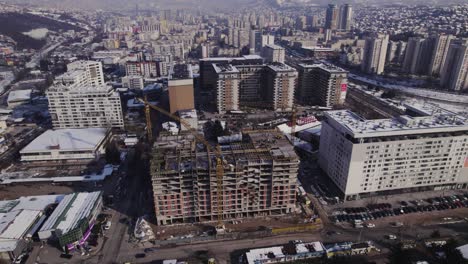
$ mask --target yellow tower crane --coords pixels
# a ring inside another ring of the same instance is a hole
[[[218,222],[216,228],[217,232],[224,232],[223,217],[223,184],[224,170],[223,161],[221,153],[221,149],[219,145],[214,149],[209,142],[202,136],[199,135],[196,130],[190,124],[179,117],[157,106],[151,104],[145,99],[138,98],[139,101],[145,104],[145,110],[147,125],[148,131],[148,140],[152,139],[152,130],[149,130],[152,128],[149,109],[153,109],[177,121],[182,125],[186,127],[195,138],[198,141],[206,146],[208,154],[208,156],[212,153],[214,153],[216,157],[216,167],[217,189],[217,220]]]

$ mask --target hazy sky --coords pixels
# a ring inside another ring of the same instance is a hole
[[[248,7],[247,5],[254,5],[257,3],[274,3],[278,0],[1,0],[12,3],[22,3],[61,8],[73,8],[93,10],[99,9],[110,10],[121,10],[123,11],[134,10],[137,2],[141,9],[159,9],[182,8],[182,7],[191,8],[209,9],[218,8],[234,8],[238,10],[241,7]],[[363,4],[367,5],[372,4],[425,4],[429,5],[434,4],[439,4],[446,5],[452,3],[466,3],[467,0],[380,0],[280,0],[284,2],[294,2],[298,4],[307,3],[311,3],[321,5],[325,5],[328,3],[344,3]]]

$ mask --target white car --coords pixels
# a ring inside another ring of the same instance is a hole
[[[397,238],[397,236],[393,235],[387,235],[386,238],[390,240],[396,240]]]
[[[109,230],[112,224],[111,221],[107,221],[104,227],[104,230]]]
[[[375,224],[371,223],[367,223],[366,226],[368,228],[375,228]]]

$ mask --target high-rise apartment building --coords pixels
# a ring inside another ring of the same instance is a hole
[[[53,127],[56,129],[69,128],[108,127],[124,128],[124,124],[120,96],[111,86],[103,85],[94,86],[90,85],[84,85],[75,84],[67,86],[61,85],[56,85],[49,88],[46,93],[49,101],[49,110],[52,120]]]
[[[217,111],[220,113],[224,113],[228,111],[234,111],[239,110],[239,99],[240,73],[238,69],[233,66],[229,64],[212,64],[213,67],[216,73],[216,93]]]
[[[338,29],[346,31],[350,31],[351,30],[352,22],[352,18],[353,14],[352,5],[350,4],[345,4],[340,6],[339,12]]]
[[[158,70],[160,66],[157,61],[127,61],[125,66],[126,70],[126,75],[129,76],[141,76],[147,78],[152,78],[160,76],[161,75],[157,72],[161,72]]]
[[[363,58],[361,66],[361,70],[367,73],[372,74],[382,74],[384,70],[389,37],[388,35],[377,35],[379,36],[370,37],[366,39],[365,44]]]
[[[265,59],[265,62],[270,63],[278,62],[279,63],[284,63],[285,61],[285,49],[280,46],[274,44],[270,44],[263,47],[262,52],[262,57],[266,58]]]
[[[67,64],[67,72],[57,77],[56,78],[55,83],[59,84],[68,85],[74,84],[85,85],[102,85],[105,83],[103,73],[102,66],[101,62],[93,61],[84,61],[80,60]]]
[[[447,56],[448,51],[451,41],[456,38],[452,35],[440,34],[434,38],[435,42],[428,73],[430,75],[436,76],[440,76],[441,72],[441,71],[444,67],[445,59]]]
[[[443,67],[441,74],[441,84],[444,88],[455,91],[464,91],[468,90],[468,41],[464,40],[454,40],[450,45]]]
[[[296,95],[297,100],[303,104],[308,105],[317,105],[325,107],[331,107],[343,104],[346,98],[348,81],[347,80],[348,72],[340,68],[330,64],[318,63],[320,64],[299,64],[298,68],[299,74],[298,87]]]
[[[259,52],[261,51],[262,43],[262,33],[260,30],[256,30],[252,29],[250,32],[249,43],[249,52],[250,54],[254,54]]]
[[[426,109],[422,108],[415,111],[422,114],[418,116],[411,116],[405,115],[389,119],[367,120],[348,110],[330,111],[325,113],[325,119],[322,124],[319,153],[319,165],[342,192],[346,199],[355,199],[377,194],[390,194],[405,191],[416,191],[459,188],[468,188],[468,164],[467,160],[468,146],[468,120],[462,116],[443,110]]]
[[[264,101],[270,104],[274,111],[292,111],[294,102],[294,94],[297,83],[297,78],[298,74],[296,70],[285,64],[279,63],[274,63],[266,66],[264,76],[264,81],[265,85],[262,93],[264,97]]]
[[[211,221],[217,220],[219,213],[223,219],[236,219],[250,217],[273,215],[281,215],[294,212],[296,200],[296,187],[299,159],[292,146],[283,134],[276,132],[254,132],[242,135],[243,140],[226,144],[221,147],[223,163],[222,193],[218,197],[218,189],[216,171],[215,153],[193,147],[196,140],[193,135],[165,136],[160,136],[154,145],[151,166],[151,170],[154,200],[157,225]],[[218,201],[220,207],[222,211],[218,213]]]
[[[52,120],[53,127],[57,129],[66,128],[108,127],[124,128],[124,124],[120,96],[112,87],[104,84],[102,66],[99,62],[85,61],[78,61],[67,65],[68,72],[60,77],[53,86],[49,87],[46,92],[49,104],[49,110]]]
[[[266,45],[270,45],[274,44],[274,42],[275,36],[273,35],[265,34],[267,35],[262,35],[262,48],[266,46]]]
[[[239,72],[240,76],[239,75],[240,80],[239,89],[239,97],[240,105],[245,102],[258,102],[263,99],[261,95],[262,91],[262,77],[264,73],[265,66],[262,64],[258,65],[237,65],[235,66]]]
[[[403,70],[408,73],[413,74],[417,74],[422,75],[428,73],[431,61],[435,40],[434,38],[428,38],[426,39],[417,37],[409,38],[404,60],[403,65]]]
[[[328,29],[335,30],[338,28],[339,10],[336,4],[329,4],[326,11],[325,24],[325,28]]]
[[[223,64],[231,64],[235,66],[238,65],[263,65],[263,58],[257,55],[247,55],[242,57],[221,57],[202,59],[199,61],[200,83],[200,90],[205,92],[216,91],[217,84],[216,83],[216,73],[212,65],[216,63]]]

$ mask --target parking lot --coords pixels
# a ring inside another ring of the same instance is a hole
[[[427,197],[421,198],[414,198],[419,194],[412,194],[412,199],[406,199],[406,195],[401,195],[396,199],[393,197],[387,198],[385,202],[374,202],[372,198],[329,206],[326,206],[331,221],[338,223],[353,223],[361,221],[367,222],[371,221],[377,223],[381,222],[385,223],[389,221],[408,221],[425,219],[425,222],[432,223],[450,220],[462,220],[468,216],[468,192],[458,191],[445,192],[441,193],[436,192],[424,193],[418,195]]]

